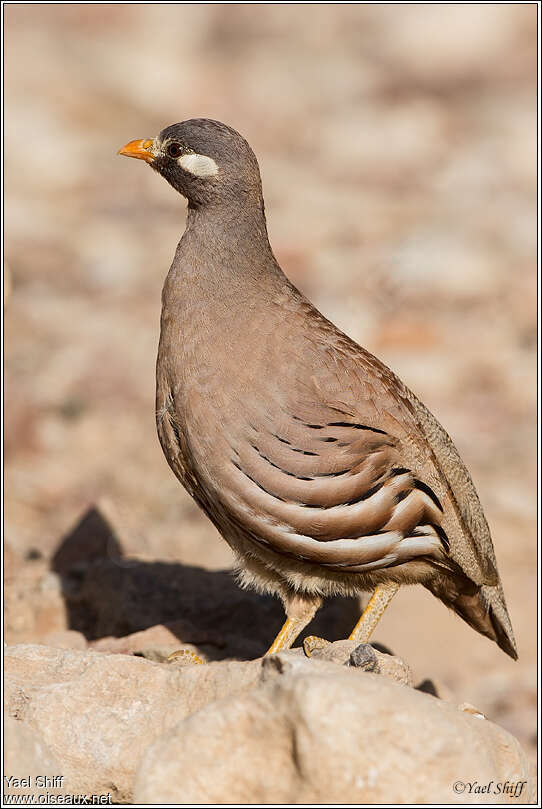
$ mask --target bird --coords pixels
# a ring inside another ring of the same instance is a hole
[[[269,243],[258,159],[244,137],[225,123],[205,118],[195,118],[167,126],[156,137],[129,141],[118,153],[144,161],[188,201],[186,225],[163,287],[156,379],[156,422],[159,441],[170,468],[234,552],[239,585],[281,598],[287,618],[266,654],[290,648],[327,597],[372,594],[349,638],[366,644],[388,605],[402,585],[421,584],[478,632],[497,643],[506,654],[517,660],[516,643],[505,601],[488,524],[472,479],[449,435],[416,395],[381,361],[331,323],[283,273]]]

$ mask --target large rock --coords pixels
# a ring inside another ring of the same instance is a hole
[[[29,755],[20,759],[28,775],[43,774],[63,775],[62,790],[72,794],[110,794],[114,802],[209,803],[360,803],[473,802],[472,794],[454,791],[454,782],[500,783],[527,780],[527,762],[516,740],[469,706],[464,711],[408,686],[409,678],[397,681],[408,669],[398,659],[382,654],[372,655],[365,646],[352,650],[347,642],[323,647],[321,655],[308,659],[301,648],[250,662],[226,661],[179,667],[128,655],[26,645],[7,647],[5,657],[6,715],[11,718],[6,736],[8,760],[12,769],[25,746]],[[474,802],[518,802],[509,794],[475,794]],[[525,789],[521,798],[527,800],[531,794]],[[161,629],[155,643],[163,642]]]
[[[278,655],[264,662],[264,683],[253,691],[209,705],[164,734],[147,752],[138,771],[134,795],[136,802],[207,804],[224,803],[360,803],[517,803],[517,799],[505,794],[471,794],[461,786],[471,781],[480,784],[528,781],[528,764],[515,738],[490,722],[381,676],[291,655]]]
[[[5,716],[4,721],[4,772],[3,795],[14,795],[27,794],[35,796],[46,794],[54,795],[62,794],[63,777],[60,765],[38,733],[26,724],[10,716]]]
[[[55,649],[43,646],[20,645],[7,648],[5,655],[5,687],[6,713],[37,733],[58,763],[57,772],[65,776],[63,787],[70,793],[112,794],[114,801],[130,800],[135,770],[144,751],[149,744],[192,712],[229,694],[238,693],[251,687],[258,679],[262,662],[229,662],[180,668],[152,663],[139,657]]]
[[[39,556],[24,560],[7,542],[6,545],[4,602],[5,632],[5,640],[11,644],[33,642],[38,638],[42,638],[53,633],[63,632],[69,628],[66,615],[66,605],[60,576],[50,570],[48,564]]]

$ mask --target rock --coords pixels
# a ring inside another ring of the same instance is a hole
[[[377,803],[470,802],[470,797],[452,791],[456,778],[482,783],[527,780],[528,764],[516,740],[466,705],[457,708],[383,676],[346,664],[345,660],[381,666],[398,659],[363,645],[342,642],[324,645],[331,658],[306,658],[301,648],[248,662],[225,661],[187,667],[155,663],[131,655],[68,650],[32,645],[8,647],[5,654],[5,685],[8,761],[17,762],[20,749],[26,745],[34,759],[20,759],[33,772],[65,776],[61,787],[68,793],[110,794],[114,802],[213,803]],[[477,802],[507,802],[511,795],[477,796]],[[158,627],[155,642],[170,630]]]
[[[19,552],[10,540],[7,537],[4,543],[4,572],[5,582],[10,581],[15,577],[20,574],[23,566],[23,558]]]
[[[45,645],[60,649],[70,649],[85,650],[87,647],[87,643],[85,638],[81,633],[74,630],[60,630],[58,631],[49,633],[43,636],[42,643]]]
[[[37,560],[27,564],[13,567],[7,572],[5,586],[5,640],[11,644],[26,642],[42,642],[43,638],[51,633],[65,632],[68,628],[66,610],[61,580],[57,574],[49,570],[45,561]]]
[[[12,292],[12,274],[9,266],[7,262],[4,262],[4,268],[3,291],[3,303],[5,306]]]
[[[365,671],[375,673],[380,673],[380,668],[378,660],[377,653],[369,643],[361,643],[354,648],[351,652],[348,660],[345,664],[354,667],[361,668]]]
[[[350,640],[342,640],[330,643],[320,638],[307,638],[303,647],[307,656],[320,660],[324,660],[360,669],[364,671],[382,675],[386,677],[409,686],[413,685],[412,673],[408,665],[400,658],[393,655],[389,652],[383,652],[368,643],[360,643]]]
[[[46,792],[55,795],[62,794],[63,790],[52,785],[59,783],[58,776],[63,775],[59,764],[44,741],[36,731],[20,721],[8,715],[4,719],[4,774],[3,793],[9,795],[19,795],[23,793],[37,796]],[[42,782],[36,777],[52,779]],[[43,789],[42,783],[47,784],[47,788]]]
[[[458,710],[463,711],[467,713],[480,719],[488,719],[478,708],[467,702],[463,702],[458,706]]]
[[[136,657],[54,649],[46,646],[20,645],[5,649],[5,686],[6,714],[38,733],[59,764],[55,773],[65,775],[64,787],[69,793],[112,794],[114,801],[130,801],[133,780],[140,758],[149,744],[188,715],[209,703],[253,687],[260,675],[261,661],[216,663],[182,668],[158,664]]]
[[[201,647],[214,647],[220,649],[224,647],[225,642],[220,632],[211,630],[198,629],[189,621],[179,620],[163,625],[158,625],[120,638],[110,637],[105,637],[91,643],[91,648],[97,651],[127,654],[136,654],[158,662],[165,662],[171,653],[183,648],[196,652],[204,659],[208,659]]]
[[[136,775],[134,802],[234,804],[350,803],[361,804],[472,803],[472,796],[453,791],[458,779],[480,783],[528,780],[528,763],[516,740],[502,729],[432,697],[382,677],[291,653],[275,655],[264,662],[261,684],[249,692],[233,696],[203,708],[163,734],[146,752]],[[476,795],[476,803],[518,802],[509,795]]]
[[[406,662],[397,656],[374,650],[378,666],[378,673],[385,677],[395,681],[409,686],[413,686],[413,681],[411,669]],[[352,654],[349,661],[352,666]]]

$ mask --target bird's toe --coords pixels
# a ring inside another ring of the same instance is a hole
[[[167,662],[182,666],[197,665],[203,664],[204,662],[200,657],[193,652],[187,649],[179,649],[170,654],[167,659]]]
[[[307,636],[303,642],[303,647],[306,657],[312,657],[314,653],[322,650],[331,645],[331,642],[320,637],[316,636]]]

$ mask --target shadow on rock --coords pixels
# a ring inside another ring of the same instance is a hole
[[[182,644],[192,644],[202,649],[209,660],[229,658],[249,659],[260,656],[266,651],[284,620],[282,604],[275,598],[241,590],[236,583],[231,571],[211,571],[198,567],[168,562],[147,562],[123,556],[122,548],[113,528],[97,507],[90,509],[61,543],[52,560],[52,569],[61,576],[69,628],[79,631],[90,641],[112,636],[119,638],[159,625],[166,625]],[[359,616],[359,599],[328,599],[296,644],[300,645],[305,635],[316,634],[331,640],[347,637]]]

